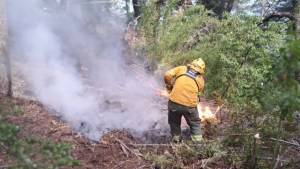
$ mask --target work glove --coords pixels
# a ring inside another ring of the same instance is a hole
[[[167,92],[170,93],[171,93],[172,90],[172,86],[170,85],[166,85]]]

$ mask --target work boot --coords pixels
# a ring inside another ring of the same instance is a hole
[[[197,144],[203,142],[204,141],[202,135],[191,135],[192,142]]]
[[[178,135],[172,137],[172,142],[176,144],[177,144],[181,143],[182,139],[182,137],[180,136],[176,136]]]

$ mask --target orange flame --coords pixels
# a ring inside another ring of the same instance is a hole
[[[199,115],[200,120],[201,118],[201,122],[205,123],[206,122],[217,122],[218,120],[215,115],[213,112],[212,114],[212,112],[208,106],[206,106],[204,112],[202,109],[202,105],[201,107],[200,103],[197,104],[197,108]]]

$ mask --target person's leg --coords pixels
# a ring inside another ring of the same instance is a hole
[[[182,115],[179,111],[178,109],[178,105],[175,103],[169,101],[168,106],[168,122],[170,126],[172,138],[173,142],[177,142],[175,143],[181,142],[181,127],[180,129],[181,123],[181,119]]]
[[[200,124],[200,120],[197,109],[195,108],[187,108],[187,110],[184,114],[184,116],[190,128],[191,136],[192,141],[195,142],[201,142],[203,139],[201,132]]]

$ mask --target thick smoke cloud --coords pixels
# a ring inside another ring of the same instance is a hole
[[[145,73],[128,65],[123,56],[122,32],[125,26],[121,19],[104,7],[100,10],[95,10],[93,6],[84,6],[81,1],[75,0],[67,4],[62,3],[66,1],[53,1],[49,4],[41,0],[7,0],[10,41],[10,53],[14,62],[19,63],[23,75],[31,86],[35,95],[41,102],[58,111],[64,120],[70,123],[77,130],[82,132],[91,139],[98,140],[104,132],[117,128],[127,128],[135,130],[145,130],[161,119],[162,114],[158,107],[154,105],[155,91],[145,85],[159,86],[152,76],[145,77]],[[141,78],[144,83],[140,82]]]

